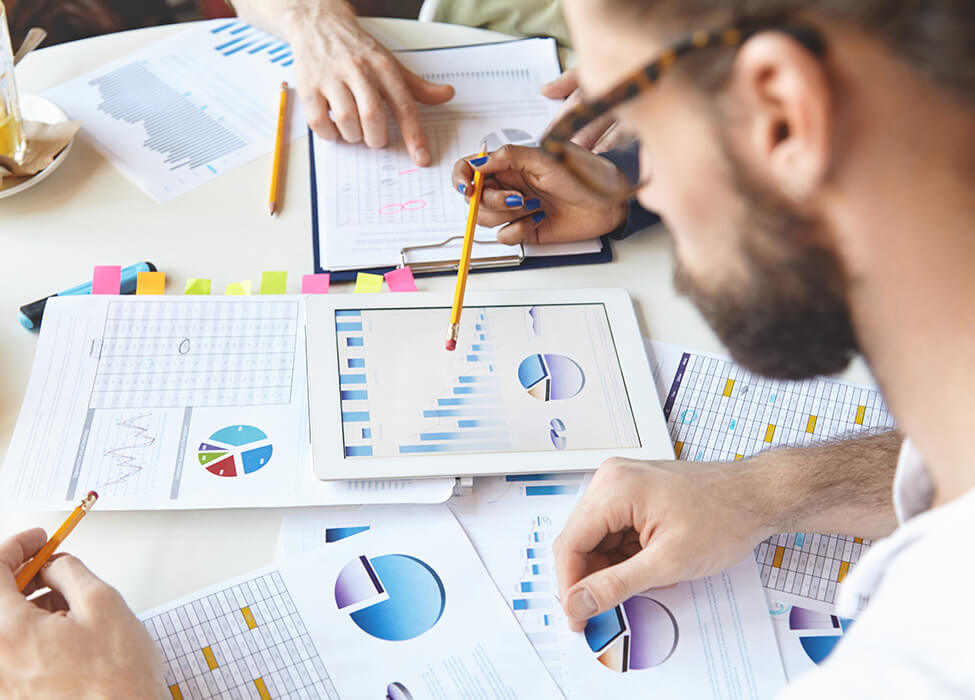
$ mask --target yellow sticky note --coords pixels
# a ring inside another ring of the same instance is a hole
[[[266,271],[262,273],[260,290],[260,294],[285,294],[287,290],[287,271]]]
[[[225,295],[251,295],[252,291],[252,284],[251,280],[247,280],[240,282],[227,284],[225,291]]]
[[[161,271],[144,271],[138,273],[137,280],[136,295],[159,295],[164,294],[165,286],[165,273]]]
[[[187,281],[184,294],[189,295],[209,295],[211,288],[211,280],[202,278],[189,278]]]
[[[354,290],[355,293],[377,293],[381,291],[384,280],[384,276],[373,274],[360,272],[357,276],[356,283]]]

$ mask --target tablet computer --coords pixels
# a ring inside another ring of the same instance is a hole
[[[322,295],[308,297],[307,331],[310,421],[314,471],[323,480],[411,478],[593,470],[612,455],[637,459],[673,459],[674,455],[632,303],[625,289],[476,291],[466,297],[456,351],[444,350],[452,299],[443,293]]]

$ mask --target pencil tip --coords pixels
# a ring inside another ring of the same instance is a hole
[[[269,211],[271,216],[274,216],[276,213],[276,204],[272,202],[269,206]]]
[[[445,346],[447,351],[454,351],[456,348],[456,340],[451,339],[446,341],[446,346]]]

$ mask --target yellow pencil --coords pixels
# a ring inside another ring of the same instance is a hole
[[[47,542],[38,552],[16,575],[18,590],[22,592],[47,562],[57,549],[99,498],[96,492],[90,491]]]
[[[451,351],[455,350],[459,331],[459,326],[469,270],[476,225],[483,188],[483,177],[481,173],[475,170],[473,181],[473,187],[459,267],[446,343],[446,350]],[[487,143],[482,143],[478,157],[486,156]]]
[[[288,82],[281,82],[281,88],[278,118],[275,141],[273,159],[269,198],[269,209],[272,216],[276,213],[278,201],[278,192],[280,176],[280,167],[281,153],[284,137],[288,90]]]

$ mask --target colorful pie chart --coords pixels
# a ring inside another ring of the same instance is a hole
[[[589,620],[585,629],[585,636],[588,646],[602,665],[609,669],[620,673],[651,668],[660,665],[669,659],[676,649],[679,636],[679,630],[676,619],[669,609],[657,600],[638,594],[620,605]]]
[[[557,354],[533,354],[524,359],[518,367],[518,379],[529,395],[538,400],[545,401],[555,401],[573,398],[581,392],[585,384],[585,376],[581,367],[569,357]]]
[[[438,622],[445,608],[445,590],[439,575],[422,560],[405,554],[388,554],[374,557],[360,556],[346,564],[337,577],[334,588],[334,598],[339,609],[348,611],[351,619],[362,631],[376,638],[391,641],[405,641],[422,635]]]
[[[798,637],[799,642],[803,650],[810,660],[820,665],[839,643],[847,629],[852,624],[852,620],[795,606],[790,610],[789,621],[789,627]]]
[[[223,477],[237,477],[253,473],[263,468],[269,461],[273,452],[273,447],[266,433],[256,427],[247,425],[233,425],[216,431],[204,442],[199,445],[198,454],[199,463],[210,473]]]

